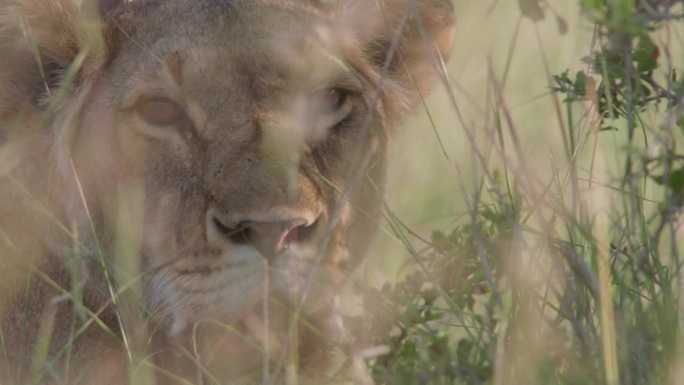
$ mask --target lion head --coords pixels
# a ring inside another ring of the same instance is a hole
[[[19,337],[19,328],[40,335],[48,310],[53,312],[47,356],[58,370],[71,358],[84,371],[75,375],[56,370],[42,376],[49,383],[50,375],[87,383],[90,367],[130,348],[127,336],[135,335],[135,322],[143,324],[160,377],[206,375],[206,367],[231,377],[286,358],[310,369],[342,331],[334,298],[366,251],[379,219],[389,142],[396,122],[414,109],[450,51],[454,20],[449,0],[339,0],[137,0],[122,4],[102,0],[98,8],[87,2],[79,9],[69,0],[0,0],[0,49],[8,55],[0,59],[0,155],[8,166],[0,169],[2,206],[0,258],[5,260],[3,291],[0,310],[5,340],[23,346],[7,358],[19,368],[30,368],[40,339]],[[18,369],[5,377],[25,379],[29,371]]]

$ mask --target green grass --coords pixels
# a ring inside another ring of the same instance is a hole
[[[338,383],[405,385],[480,384],[684,384],[684,355],[682,351],[681,207],[684,203],[684,104],[684,85],[679,74],[684,68],[682,3],[666,10],[673,22],[642,22],[662,15],[635,10],[632,0],[613,0],[605,8],[602,1],[579,0],[455,1],[458,24],[454,51],[448,67],[449,83],[437,85],[434,93],[426,97],[423,112],[404,124],[395,139],[382,231],[366,265],[358,273],[346,300],[348,337],[341,345],[332,380],[316,380],[313,384]],[[135,255],[140,246],[139,219],[142,191],[133,189],[116,204],[123,209],[116,229],[129,243],[116,244],[115,255]],[[127,323],[126,306],[148,311],[130,297],[140,283],[134,260],[121,260],[121,287],[108,286],[112,303],[122,304],[118,322]],[[38,334],[30,380],[36,384],[49,378],[52,364],[45,365],[57,301],[50,303]],[[153,357],[136,357],[135,334],[125,340],[135,384],[151,384]],[[70,272],[75,288],[68,291],[46,277],[39,277],[62,297],[82,305],[83,266],[75,261]],[[91,326],[106,329],[97,316],[80,306],[74,316],[74,330],[62,350],[68,357],[73,339]],[[283,365],[288,385],[304,382],[292,361]],[[614,44],[626,35],[635,44],[624,48]],[[110,279],[101,250],[96,261]],[[622,82],[638,73],[640,81]],[[74,252],[82,246],[74,235]],[[659,48],[656,59],[650,40]],[[293,331],[291,348],[298,339]]]
[[[362,322],[368,330],[366,344],[385,348],[383,353],[368,361],[368,372],[379,384],[678,384],[684,381],[684,362],[681,350],[681,265],[682,145],[684,124],[680,73],[684,66],[681,3],[658,13],[635,9],[633,2],[615,0],[605,7],[601,1],[456,2],[458,24],[456,46],[448,72],[456,100],[450,101],[443,87],[425,103],[432,119],[418,118],[407,124],[398,138],[387,204],[387,229],[367,266]],[[572,87],[552,93],[565,70]],[[545,18],[534,23],[534,6],[540,5]],[[652,40],[658,48],[657,62],[652,62],[654,52],[647,42]],[[634,45],[625,48],[616,43],[626,36]],[[644,81],[624,82],[631,74],[639,74]],[[676,21],[651,21],[668,13]],[[597,109],[617,111],[615,115],[597,115]],[[575,75],[579,70],[593,79],[586,82]]]

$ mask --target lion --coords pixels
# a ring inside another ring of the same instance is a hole
[[[137,0],[130,1],[0,0],[0,358],[0,384],[233,383],[241,378],[258,378],[254,383],[278,383],[283,371],[313,379],[326,375],[332,349],[343,334],[337,295],[366,254],[381,215],[389,147],[396,125],[419,105],[450,55],[455,19],[450,0]]]

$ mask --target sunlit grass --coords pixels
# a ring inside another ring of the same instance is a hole
[[[340,345],[330,379],[315,380],[313,384],[335,383],[378,384],[680,384],[684,375],[684,355],[681,351],[681,249],[684,244],[679,220],[684,184],[683,156],[669,158],[682,143],[681,104],[668,110],[664,104],[645,102],[632,131],[625,117],[607,118],[601,122],[596,109],[602,96],[608,106],[619,102],[614,96],[599,94],[593,89],[609,69],[607,63],[588,64],[601,43],[591,20],[580,11],[579,1],[463,1],[455,1],[458,24],[454,52],[447,68],[448,82],[437,82],[434,93],[425,97],[423,111],[396,132],[381,233],[365,265],[352,282],[364,301],[348,295],[348,336]],[[130,186],[117,203],[116,231],[127,242],[115,243],[114,255],[136,255],[141,245],[141,219],[143,192]],[[660,48],[661,66],[652,76],[659,81],[674,68],[684,68],[682,25],[662,27],[651,35]],[[46,277],[40,277],[64,299],[77,303],[81,325],[61,350],[68,357],[72,341],[91,325],[109,331],[95,313],[84,309],[80,267],[77,263],[69,273],[76,287],[68,290]],[[38,334],[29,380],[37,384],[50,377],[51,363],[45,364],[56,310],[48,308]],[[119,286],[109,285],[110,302],[119,306],[140,290],[136,259],[120,259]],[[288,329],[290,360],[274,362],[277,383],[309,383],[297,366],[298,328]],[[150,384],[154,360],[123,336],[133,384]],[[554,76],[567,72],[572,80],[580,70],[593,77],[582,85],[589,90],[579,101],[566,99],[567,94],[553,92]],[[262,373],[235,383],[269,383],[271,364],[267,342]],[[545,19],[536,21],[521,13],[521,4],[541,4]],[[96,256],[106,279],[111,278],[101,250]],[[134,301],[134,313],[155,312]],[[116,314],[122,324],[127,322],[123,304]],[[299,325],[299,313],[290,313],[289,325]],[[78,234],[73,231],[74,251],[81,249]],[[674,86],[661,92],[683,92]],[[221,382],[205,373],[210,383]],[[186,351],[191,359],[199,354]]]
[[[448,69],[455,100],[451,101],[442,87],[425,102],[432,120],[422,116],[407,123],[396,140],[388,199],[388,233],[377,244],[365,277],[383,291],[367,294],[371,318],[380,307],[395,316],[389,337],[375,339],[391,345],[389,355],[371,362],[381,383],[471,384],[568,383],[644,384],[679,383],[680,319],[680,257],[679,192],[658,185],[680,164],[661,165],[668,151],[681,145],[682,137],[674,122],[681,113],[681,105],[668,110],[665,103],[645,103],[636,115],[633,133],[624,118],[607,118],[600,122],[595,108],[602,93],[574,103],[551,91],[554,75],[584,71],[598,84],[607,67],[589,63],[602,44],[590,19],[579,11],[579,2],[544,1],[545,19],[536,23],[520,14],[520,2],[455,2],[459,21],[455,53]],[[658,27],[650,36],[660,48],[660,66],[651,76],[669,85],[665,73],[683,67],[681,22]],[[452,274],[453,279],[477,285],[460,287],[458,282],[440,281],[441,269],[461,257],[464,264],[477,262],[478,270],[469,275]],[[467,289],[476,293],[475,302],[452,306]],[[435,228],[445,235],[429,235]],[[619,103],[607,96],[606,103]]]

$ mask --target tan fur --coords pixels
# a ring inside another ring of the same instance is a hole
[[[86,2],[80,9],[70,0],[0,0],[0,171],[0,383],[123,384],[132,378],[168,383],[214,378],[225,381],[278,366],[288,353],[306,377],[320,376],[327,366],[328,351],[341,332],[334,298],[366,251],[379,218],[388,146],[394,124],[414,109],[450,52],[454,18],[449,0],[385,0],[379,8],[373,0],[135,0],[97,17],[97,5]],[[290,331],[296,330],[298,349],[288,346]]]

